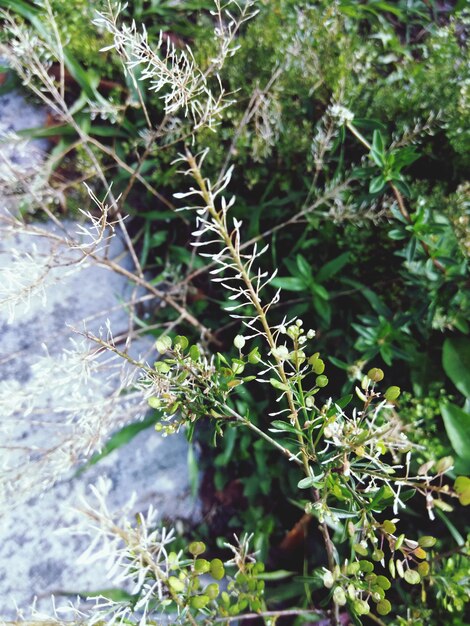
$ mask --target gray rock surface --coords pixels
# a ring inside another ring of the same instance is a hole
[[[2,156],[9,161],[13,167],[18,166],[28,169],[41,164],[44,154],[48,146],[47,139],[38,139],[28,143],[28,150],[23,149],[24,144],[19,145],[12,141],[7,141],[9,135],[28,128],[42,128],[46,121],[47,114],[46,109],[29,104],[17,90],[0,95],[0,140],[3,136],[7,140],[0,144]]]
[[[113,484],[109,500],[110,509],[122,507],[134,490],[138,495],[134,511],[146,511],[152,504],[164,518],[195,521],[199,514],[199,507],[190,494],[187,466],[187,444],[182,434],[164,439],[150,427],[84,472],[76,476],[74,463],[85,457],[87,450],[80,446],[80,438],[93,440],[96,448],[113,431],[130,422],[144,418],[147,405],[141,393],[119,394],[120,380],[132,380],[132,372],[104,353],[89,359],[90,347],[82,345],[83,338],[71,329],[92,331],[107,340],[110,327],[115,337],[127,332],[129,315],[124,305],[133,290],[126,278],[95,264],[74,265],[78,253],[60,245],[56,238],[62,231],[50,223],[32,225],[33,233],[23,234],[8,230],[0,218],[0,303],[3,295],[4,307],[0,309],[0,619],[14,619],[17,605],[25,614],[35,595],[38,599],[37,608],[50,610],[50,594],[86,592],[113,587],[106,577],[104,564],[78,565],[77,559],[88,545],[88,538],[63,532],[78,520],[78,514],[72,510],[100,476],[108,476]],[[132,264],[120,239],[115,236],[101,253],[130,269]],[[133,356],[152,362],[155,353],[149,338],[134,343],[131,348]],[[24,289],[25,296],[12,317],[13,309],[6,300],[15,278]],[[29,289],[43,268],[48,270],[44,289]],[[3,115],[11,106],[5,107],[0,97],[0,127],[11,124]],[[63,228],[76,239],[77,224],[64,222]],[[61,266],[49,271],[48,264],[50,260]],[[46,236],[40,236],[36,229],[43,229]],[[29,104],[23,110],[29,115]],[[29,118],[26,126],[34,125]]]
[[[19,205],[27,209],[35,204],[35,199],[51,193],[40,169],[49,144],[46,139],[27,140],[18,135],[18,132],[26,129],[43,127],[46,121],[47,113],[43,107],[36,107],[25,101],[24,97],[17,90],[0,95],[0,215],[5,209],[16,210]]]

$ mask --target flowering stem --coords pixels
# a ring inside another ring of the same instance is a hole
[[[266,317],[266,312],[254,287],[251,279],[241,258],[239,251],[232,241],[232,236],[228,231],[225,218],[227,214],[223,211],[219,213],[214,204],[213,197],[202,175],[196,160],[190,152],[186,149],[186,158],[193,176],[198,185],[207,209],[218,228],[219,232],[242,279],[248,291],[250,300],[255,309],[264,331],[266,339],[276,363],[276,369],[286,390],[286,396],[293,425],[300,431],[301,427],[293,396],[284,367],[282,358],[276,353],[277,344]],[[323,536],[330,570],[333,570],[335,563],[333,546],[326,523],[322,522],[320,526]],[[302,436],[298,433],[297,437],[303,469],[306,477],[311,477],[309,459]],[[312,490],[313,496],[317,502],[321,499],[318,490]],[[265,434],[261,435],[266,439]]]

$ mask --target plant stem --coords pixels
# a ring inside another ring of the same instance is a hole
[[[214,205],[213,196],[209,190],[205,180],[202,175],[196,160],[190,152],[186,149],[186,158],[193,176],[198,185],[209,213],[214,221],[234,263],[248,291],[250,300],[254,307],[263,328],[266,339],[276,363],[276,369],[287,390],[286,395],[293,425],[299,430],[301,429],[293,395],[290,388],[282,359],[276,353],[277,345],[266,316],[266,312],[254,287],[239,252],[233,242],[232,237],[227,228],[226,221],[226,214],[223,210],[220,214]],[[335,563],[334,549],[326,522],[321,522],[320,527],[324,539],[329,568],[333,571]],[[309,459],[302,436],[298,433],[297,438],[305,476],[310,477]],[[318,490],[314,489],[312,493],[316,503],[321,500]],[[335,614],[333,618],[333,625],[338,624],[337,609],[335,605]],[[262,436],[266,439],[264,432]]]

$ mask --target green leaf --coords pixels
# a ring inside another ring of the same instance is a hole
[[[385,164],[384,154],[379,153],[373,148],[371,148],[370,153],[371,158],[372,158],[378,167],[383,168]]]
[[[46,128],[37,127],[24,129],[16,131],[16,132],[19,137],[36,138],[41,138],[65,136],[74,136],[76,132],[73,127],[67,124],[60,124],[58,125],[50,126]]]
[[[237,431],[234,427],[225,431],[224,436],[224,448],[223,452],[216,457],[214,463],[215,467],[224,467],[230,462],[234,448],[237,437]]]
[[[306,477],[302,479],[298,482],[297,487],[300,489],[307,489],[313,487],[318,487],[322,485],[321,479],[322,479],[324,475],[322,472],[320,475],[316,476],[312,476]]]
[[[270,425],[274,427],[268,429],[272,432],[288,432],[296,434],[302,434],[302,431],[297,429],[289,423],[279,420],[274,420]]]
[[[322,285],[314,283],[313,282],[310,286],[312,292],[316,295],[321,299],[327,301],[329,300],[329,296],[328,292]]]
[[[312,269],[309,263],[302,255],[298,254],[296,257],[296,261],[297,267],[302,276],[307,282],[311,280],[312,274]]]
[[[334,259],[326,263],[322,267],[316,275],[316,279],[319,283],[328,280],[339,272],[349,261],[349,252],[345,252]]]
[[[394,155],[394,167],[400,171],[402,169],[413,163],[420,158],[421,155],[417,152],[415,146],[407,146],[393,153]]]
[[[470,397],[470,339],[463,336],[447,338],[444,343],[442,359],[443,367],[447,375],[462,394],[468,398]]]
[[[376,313],[387,318],[389,318],[392,314],[389,308],[385,305],[380,296],[360,282],[349,278],[344,278],[342,282],[353,287],[357,289],[360,294],[367,300]]]
[[[386,181],[382,174],[378,176],[371,180],[369,187],[369,193],[374,194],[381,192],[384,188],[386,184]]]
[[[464,411],[455,404],[448,402],[441,402],[440,408],[446,431],[452,446],[457,455],[466,460],[470,460],[470,414]]]
[[[462,505],[466,506],[470,505],[470,478],[466,476],[459,476],[455,481],[454,488],[459,496],[459,500]]]
[[[353,394],[349,394],[345,396],[344,396],[337,401],[336,400],[335,405],[342,409],[346,408],[346,406],[350,403],[353,398]]]
[[[288,391],[289,387],[284,383],[283,383],[277,379],[273,378],[270,378],[270,384],[275,388],[279,390],[286,391]]]
[[[458,545],[461,546],[465,545],[465,540],[458,530],[454,525],[449,519],[448,517],[442,510],[436,509],[436,513],[438,517],[442,520],[447,527],[450,533]]]
[[[380,155],[384,155],[385,151],[384,142],[382,135],[380,131],[376,129],[375,131],[374,129],[373,136],[372,147],[375,152]]]
[[[328,357],[328,358],[331,363],[340,369],[344,370],[348,370],[350,366],[351,365],[335,357]]]
[[[407,234],[404,230],[397,228],[399,229],[393,229],[388,232],[388,237],[393,240],[402,240],[407,238]]]
[[[278,570],[270,572],[265,572],[257,574],[255,578],[262,580],[282,580],[292,576],[296,573],[291,571],[280,569],[282,570]]]
[[[300,277],[276,277],[271,281],[271,285],[277,288],[283,289],[287,291],[304,291],[307,289],[307,285],[305,281]]]
[[[394,179],[393,182],[394,184],[397,188],[405,197],[410,198],[411,196],[411,190],[409,186],[406,182],[402,180],[398,180]]]

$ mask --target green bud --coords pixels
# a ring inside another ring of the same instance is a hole
[[[312,366],[319,360],[320,354],[318,351],[311,356],[309,357],[308,362]]]
[[[234,339],[234,345],[237,349],[242,350],[246,343],[246,341],[244,337],[240,335],[237,335]]]
[[[378,368],[373,368],[368,371],[367,376],[368,378],[374,382],[379,382],[383,380],[384,378],[384,373],[382,369]]]
[[[174,576],[170,576],[168,580],[168,583],[172,590],[178,593],[182,592],[185,588],[185,586],[184,582],[178,579],[178,578]]]
[[[162,402],[160,398],[154,397],[152,397],[148,399],[148,403],[151,408],[155,409],[159,409],[161,406]]]
[[[390,386],[386,391],[384,395],[385,399],[390,402],[394,402],[399,396],[401,392],[400,388],[397,386]]]
[[[356,599],[353,603],[353,607],[355,611],[358,615],[366,615],[370,612],[370,608],[368,604],[368,603],[363,600],[359,599]]]
[[[328,570],[324,573],[323,578],[323,583],[325,587],[329,589],[333,587],[335,579],[332,572]]]
[[[379,575],[376,580],[376,584],[379,585],[382,589],[386,590],[390,589],[391,585],[390,581],[385,576],[381,575]]]
[[[415,556],[420,559],[426,559],[427,555],[426,551],[423,548],[419,547],[413,551],[414,556]]]
[[[189,544],[188,550],[193,556],[197,556],[201,554],[206,551],[206,546],[203,542],[199,541],[196,541]]]
[[[381,561],[384,557],[385,556],[383,551],[379,549],[375,549],[372,554],[372,559],[377,562]]]
[[[211,599],[213,599],[217,598],[220,592],[219,584],[215,583],[211,583],[206,587],[204,591],[207,596]]]
[[[398,536],[395,543],[395,550],[396,550],[400,549],[404,541],[406,535],[402,534]]]
[[[200,352],[198,346],[194,344],[195,345],[192,345],[189,352],[191,360],[196,361],[200,358]]]
[[[316,386],[322,388],[326,386],[327,386],[328,382],[329,382],[327,377],[325,375],[321,375],[316,378]]]
[[[168,559],[169,569],[178,569],[178,556],[176,552],[173,551],[168,554]]]
[[[260,361],[261,357],[259,351],[257,347],[256,347],[249,353],[248,358],[248,360],[250,364],[256,364]]]
[[[325,369],[325,364],[323,360],[321,359],[317,359],[312,366],[313,372],[318,375],[323,374],[323,373]]]
[[[355,543],[353,546],[354,551],[358,554],[362,556],[367,556],[368,552],[367,548],[362,545],[359,543]]]
[[[448,470],[453,467],[454,463],[454,460],[452,456],[447,456],[442,458],[437,462],[436,467],[436,472],[439,474],[444,473]]]
[[[421,582],[421,578],[419,572],[415,570],[407,570],[404,574],[404,579],[410,584],[415,585],[420,583]]]
[[[171,337],[165,335],[157,339],[155,343],[155,346],[157,350],[160,354],[164,354],[170,349],[172,345],[172,341]]]
[[[360,570],[360,566],[359,562],[355,561],[356,562],[349,563],[347,567],[347,574],[351,576],[352,576],[356,575],[359,571]]]
[[[429,563],[425,561],[418,564],[417,570],[421,577],[425,577],[429,574],[430,568]]]
[[[435,537],[431,536],[423,536],[418,539],[418,543],[420,547],[425,548],[429,548],[434,546],[436,542],[437,541]]]
[[[175,346],[179,346],[182,350],[184,350],[188,347],[189,343],[187,338],[184,336],[179,335],[175,337],[175,341],[174,342]]]
[[[384,616],[391,612],[392,607],[390,602],[386,599],[381,599],[377,604],[376,609],[378,614]]]
[[[337,587],[334,589],[333,596],[333,600],[335,604],[339,606],[343,606],[346,604],[347,600],[345,592],[341,587]]]
[[[207,595],[201,595],[199,596],[194,596],[190,598],[190,606],[195,609],[203,609],[209,603],[210,599]]]
[[[373,598],[375,602],[379,602],[381,600],[385,597],[385,593],[384,589],[377,585],[376,585],[372,587],[373,594]]]
[[[225,571],[223,563],[220,559],[216,558],[210,562],[210,572],[212,577],[216,580],[220,580],[224,577],[225,573]]]
[[[194,568],[197,573],[199,574],[203,574],[208,572],[209,571],[211,567],[209,562],[205,559],[197,559],[194,564]]]
[[[382,524],[384,531],[390,534],[396,533],[395,532],[396,530],[396,526],[393,522],[389,520],[385,520]]]
[[[365,573],[369,573],[373,572],[374,568],[374,567],[373,563],[367,560],[360,560],[359,563],[360,567],[360,571],[361,571]]]

